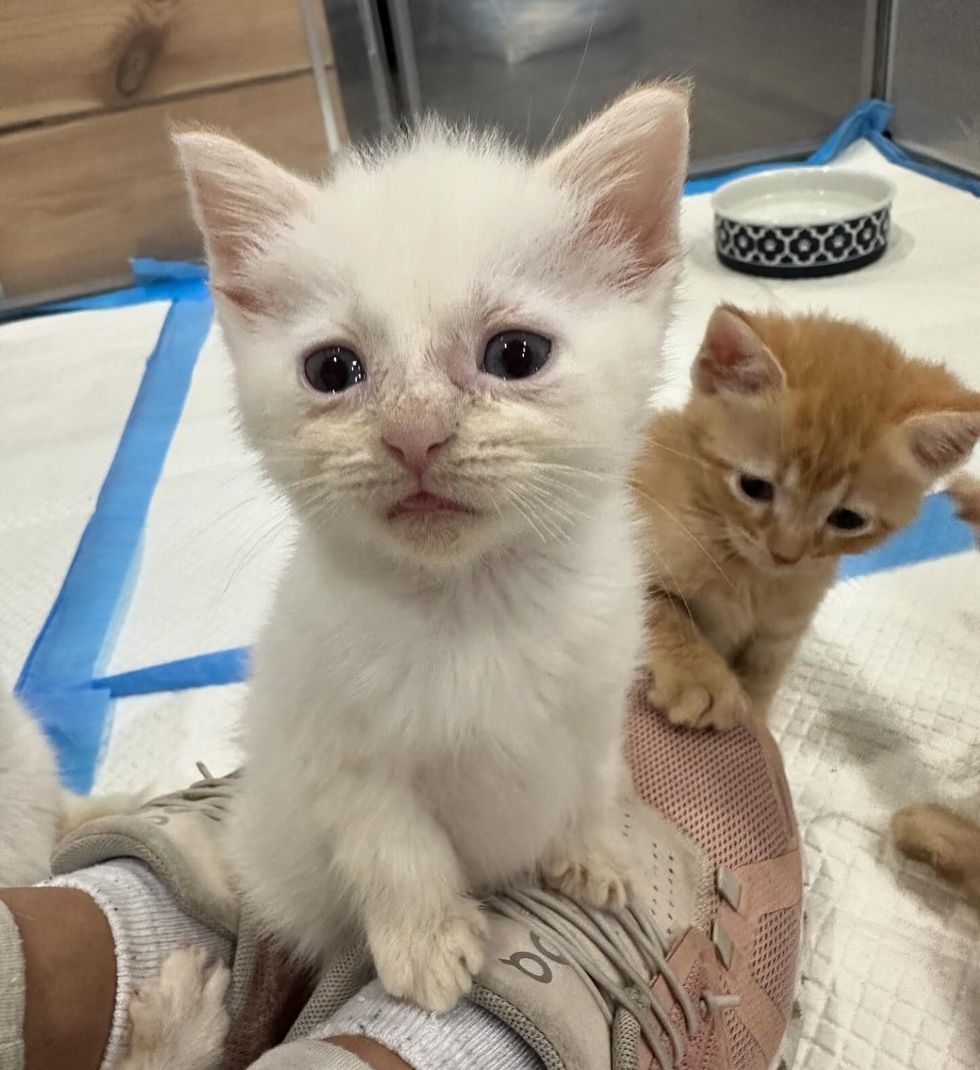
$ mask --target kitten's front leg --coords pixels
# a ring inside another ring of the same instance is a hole
[[[736,658],[735,669],[751,702],[751,716],[756,723],[765,723],[772,701],[801,638],[802,629],[779,635],[759,635],[752,639]]]
[[[648,692],[649,703],[663,711],[671,722],[705,728],[731,729],[750,720],[751,702],[739,679],[722,656],[712,647],[701,633],[686,607],[664,592],[652,592],[648,611],[648,648],[652,682]]]
[[[600,820],[586,823],[572,831],[557,844],[549,854],[542,869],[544,880],[552,888],[571,898],[601,909],[615,909],[626,905],[632,892],[628,863],[620,843],[621,837],[613,824]]]
[[[584,811],[571,829],[553,847],[544,860],[541,873],[547,884],[571,898],[602,909],[618,908],[627,904],[632,892],[629,864],[623,845],[621,799],[627,790],[630,778],[620,751],[620,743],[618,738],[608,759],[594,768],[582,793]]]
[[[487,927],[477,903],[465,894],[463,877],[455,851],[446,834],[408,784],[361,780],[344,793],[344,810],[326,815],[336,844],[333,861],[358,906],[379,979],[392,995],[410,1000],[426,1010],[448,1012],[467,991],[483,963]]]

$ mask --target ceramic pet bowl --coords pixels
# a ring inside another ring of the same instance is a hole
[[[769,277],[790,278],[825,276],[851,271],[876,261],[886,250],[889,238],[891,206],[896,192],[892,181],[873,174],[826,167],[803,167],[765,171],[739,178],[719,187],[713,195],[716,252],[720,262],[737,271]]]

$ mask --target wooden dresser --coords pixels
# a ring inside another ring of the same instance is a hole
[[[315,174],[327,166],[328,147],[299,0],[1,0],[0,5],[0,285],[12,303],[102,289],[127,282],[130,256],[185,258],[199,256],[200,247],[175,166],[168,133],[173,124],[206,124],[231,132],[297,170]],[[343,119],[329,39],[319,0],[311,0],[306,15],[326,70],[333,108],[343,137]]]

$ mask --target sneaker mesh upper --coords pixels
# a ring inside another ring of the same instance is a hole
[[[628,755],[634,774],[636,790],[646,802],[660,810],[702,848],[715,865],[736,866],[767,860],[783,854],[789,845],[787,821],[774,788],[759,738],[743,728],[721,734],[696,730],[677,730],[660,717],[634,707],[629,720]]]
[[[761,918],[753,946],[751,969],[757,981],[783,1013],[788,1015],[794,994],[796,954],[800,936],[800,911],[788,908],[764,914]]]
[[[736,1010],[726,1010],[724,1014],[730,1037],[730,1063],[732,1067],[762,1067],[765,1061],[762,1050],[743,1023]]]

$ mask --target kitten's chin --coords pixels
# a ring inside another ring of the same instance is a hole
[[[376,521],[374,534],[379,548],[389,556],[408,564],[441,570],[464,567],[493,549],[500,537],[499,524],[495,518],[470,509],[439,504],[410,503],[407,507],[394,508]]]
[[[388,530],[395,541],[413,548],[424,554],[454,554],[476,535],[484,520],[479,514],[464,510],[437,507],[427,511],[397,510],[389,514],[386,520]]]

